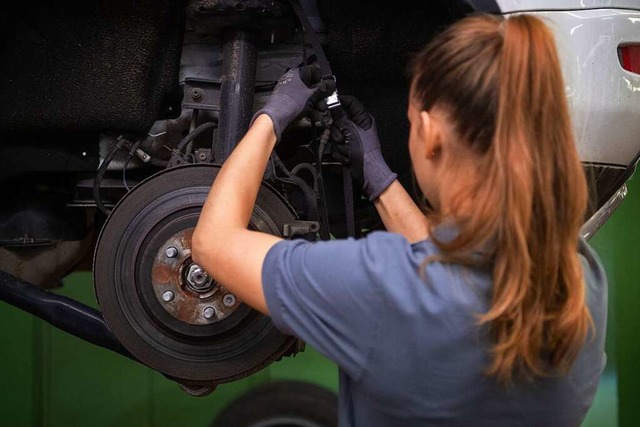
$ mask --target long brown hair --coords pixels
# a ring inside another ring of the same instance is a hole
[[[488,325],[493,344],[492,360],[486,371],[503,383],[510,383],[515,376],[530,378],[569,371],[593,323],[587,307],[583,274],[577,251],[579,231],[583,221],[588,197],[585,176],[575,147],[559,61],[552,33],[540,19],[530,15],[517,15],[506,19],[488,15],[477,15],[459,21],[438,35],[413,61],[412,100],[426,111],[436,106],[448,112],[460,138],[478,154],[478,180],[474,187],[455,197],[447,212],[457,223],[459,234],[455,240],[447,242],[436,241],[446,259],[462,259],[476,248],[491,242],[494,248],[492,301],[488,312],[479,315],[480,324]],[[456,217],[456,201],[466,197],[476,201],[473,212]]]

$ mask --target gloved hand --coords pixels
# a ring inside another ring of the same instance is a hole
[[[374,118],[367,112],[365,108],[354,96],[340,96],[343,113],[332,112],[334,122],[331,129],[332,153],[337,160],[346,165],[350,166],[352,175],[355,180],[363,181],[363,188],[370,201],[375,200],[398,176],[389,169],[382,155]]]
[[[321,80],[321,70],[315,65],[289,69],[279,80],[267,102],[264,107],[257,111],[251,121],[251,125],[260,114],[266,114],[272,119],[277,139],[280,140],[282,133],[287,126],[303,113],[307,113],[314,108],[316,103],[335,91],[335,82],[331,80]]]

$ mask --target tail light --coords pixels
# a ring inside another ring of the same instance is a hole
[[[630,45],[628,46],[622,46],[618,48],[618,56],[622,67],[627,71],[635,73],[640,74],[640,45]]]

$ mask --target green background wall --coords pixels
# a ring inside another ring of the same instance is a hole
[[[203,398],[190,397],[179,390],[177,385],[151,370],[110,352],[99,348],[59,331],[21,311],[0,302],[0,426],[174,426],[197,427],[209,425],[214,416],[230,401],[256,385],[276,379],[296,379],[312,382],[336,391],[337,373],[335,366],[310,348],[298,356],[285,359],[250,377],[235,383],[220,386],[213,394]],[[601,257],[609,277],[610,288],[608,338],[607,343],[608,365],[593,406],[583,425],[589,427],[614,426],[635,427],[640,409],[640,395],[634,389],[640,382],[640,344],[640,290],[636,286],[640,271],[639,247],[640,243],[640,184],[632,181],[627,198],[612,218],[591,242]],[[89,273],[71,275],[59,292],[95,306]]]
[[[312,349],[274,364],[254,375],[238,382],[220,385],[214,393],[202,398],[190,397],[180,390],[177,385],[154,371],[123,357],[80,340],[3,303],[0,307],[0,426],[151,426],[207,426],[221,409],[233,399],[256,385],[276,379],[296,379],[312,382],[333,390],[337,389],[337,372],[335,366]],[[59,292],[89,304],[95,305],[90,274],[78,273],[69,277]]]

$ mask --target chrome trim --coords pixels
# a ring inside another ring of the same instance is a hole
[[[621,186],[611,198],[594,214],[591,217],[582,227],[581,232],[582,237],[588,240],[594,236],[620,205],[628,193],[627,185],[626,183]]]

